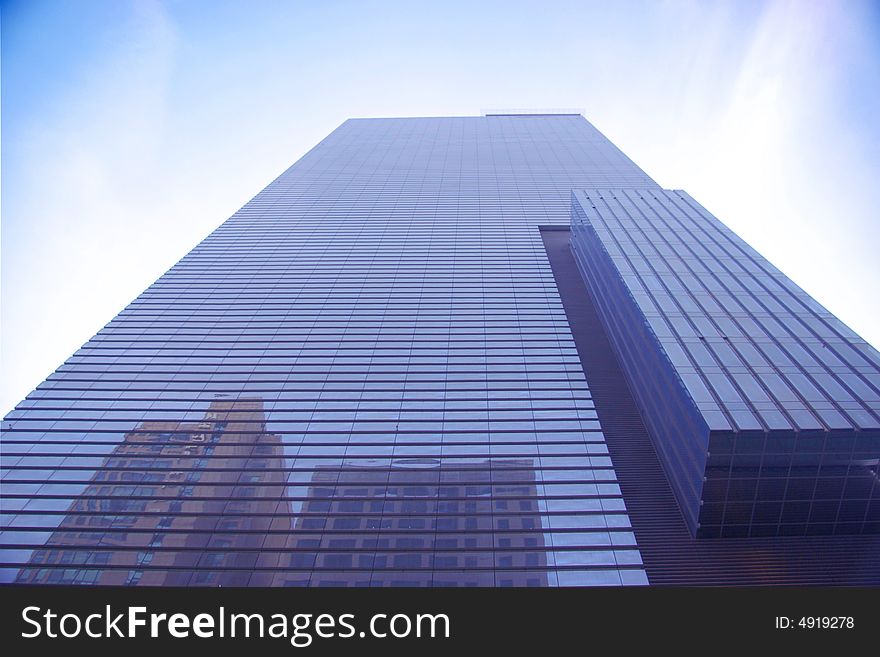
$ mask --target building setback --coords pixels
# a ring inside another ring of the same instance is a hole
[[[43,382],[3,422],[0,582],[77,584],[309,586],[566,586],[669,584],[880,584],[880,356],[683,193],[663,190],[579,114],[348,120],[200,243]]]

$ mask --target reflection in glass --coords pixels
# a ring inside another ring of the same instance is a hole
[[[96,472],[87,488],[72,504],[44,548],[36,550],[16,579],[17,583],[129,585],[245,585],[260,548],[273,539],[265,535],[281,502],[283,478],[279,436],[266,433],[262,401],[254,399],[213,402],[202,420],[196,423],[146,422],[128,434]],[[194,577],[189,571],[203,568]]]
[[[395,459],[390,467],[348,466],[316,469],[291,536],[290,550],[278,565],[290,572],[255,575],[257,585],[370,586],[487,585],[548,586],[547,557],[535,483],[535,465],[533,459],[510,459],[486,460],[443,468],[440,459]]]

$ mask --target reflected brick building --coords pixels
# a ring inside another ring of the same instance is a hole
[[[283,521],[289,518],[282,498],[285,480],[279,436],[266,433],[262,401],[254,399],[214,401],[199,423],[147,422],[125,436],[125,442],[114,448],[80,496],[71,505],[60,524],[17,577],[17,583],[129,585],[246,585],[261,549],[272,545],[273,539],[282,545],[286,538],[265,533],[279,512]]]
[[[482,460],[443,467],[441,459],[395,459],[389,467],[369,464],[359,467],[325,468],[316,471],[297,515],[288,545],[278,563],[281,573],[256,573],[254,583],[261,585],[306,586],[547,586],[548,551],[535,480],[535,462],[525,459]]]

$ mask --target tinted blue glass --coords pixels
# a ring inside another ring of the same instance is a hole
[[[702,536],[715,536],[880,533],[880,488],[877,476],[880,450],[880,354],[796,286],[684,192],[650,188],[593,189],[573,192],[572,248],[637,399],[691,530]]]
[[[537,226],[568,223],[571,188],[656,186],[583,118],[575,116],[477,118],[349,120],[204,240],[53,373],[3,422],[2,578],[19,582],[141,585],[494,586],[621,585],[647,583],[639,552]]]

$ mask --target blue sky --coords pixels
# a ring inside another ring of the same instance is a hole
[[[2,2],[2,315],[0,411],[9,409],[192,246],[346,118],[353,116],[477,115],[487,108],[577,108],[664,187],[685,189],[805,289],[876,346],[880,343],[880,119],[880,3],[859,0],[586,2],[445,1],[441,2],[306,2],[159,0],[15,0]]]

